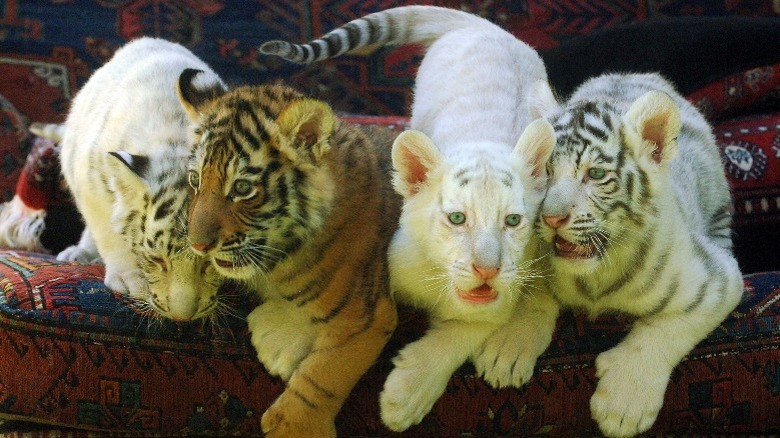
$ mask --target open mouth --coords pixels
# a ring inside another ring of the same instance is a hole
[[[458,289],[458,295],[462,300],[473,303],[480,304],[484,304],[494,302],[498,297],[498,292],[485,283],[483,285],[473,289],[465,291]]]
[[[224,269],[234,269],[243,267],[248,264],[240,261],[240,259],[225,260],[217,258],[213,258],[214,264]]]
[[[566,240],[559,236],[556,236],[554,240],[554,246],[556,255],[566,258],[573,259],[584,259],[591,258],[597,255],[597,249],[593,243],[581,244],[577,244]]]

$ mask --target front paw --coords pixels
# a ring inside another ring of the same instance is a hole
[[[139,269],[135,269],[126,271],[119,271],[106,265],[106,271],[104,281],[107,287],[115,291],[135,297],[144,298],[148,297],[149,293],[149,284]]]
[[[628,437],[637,435],[649,429],[654,423],[663,404],[669,374],[664,372],[661,364],[655,365],[644,360],[631,359],[637,355],[625,354],[617,347],[598,355],[596,362],[596,373],[600,380],[590,402],[592,418],[597,422],[602,432],[609,437]]]
[[[520,387],[525,384],[532,378],[538,354],[534,354],[532,349],[528,347],[528,343],[534,340],[517,336],[516,333],[500,330],[487,339],[481,350],[476,353],[472,359],[478,374],[489,384],[495,388],[501,388],[509,386]]]
[[[273,302],[259,306],[250,313],[247,318],[248,325],[251,332],[251,341],[257,352],[258,359],[265,367],[269,373],[288,381],[298,366],[310,352],[316,336],[314,327],[303,320],[294,323],[288,318],[286,310],[278,309]]]
[[[337,436],[334,420],[319,414],[314,407],[302,406],[300,402],[296,402],[292,399],[298,396],[291,396],[286,390],[263,415],[261,419],[261,426],[264,436],[271,438],[276,437],[286,438],[290,437],[295,438],[299,437],[303,438],[318,437],[328,438]]]
[[[60,252],[57,256],[57,260],[62,261],[76,262],[82,264],[97,264],[102,263],[100,256],[97,252],[87,250],[77,245],[72,245]]]
[[[393,431],[400,432],[420,422],[429,412],[444,391],[451,375],[436,375],[436,366],[426,366],[424,361],[417,361],[402,351],[394,361],[395,367],[386,380],[383,390],[380,395],[381,418],[386,426]]]

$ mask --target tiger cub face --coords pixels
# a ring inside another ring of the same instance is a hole
[[[389,254],[392,281],[412,300],[445,318],[455,316],[474,320],[495,319],[498,314],[509,310],[521,283],[536,275],[534,259],[526,260],[526,251],[532,243],[533,226],[545,188],[544,164],[552,148],[542,146],[541,137],[552,139],[552,129],[540,128],[524,138],[514,150],[495,144],[473,145],[445,156],[426,135],[418,131],[406,131],[397,138],[393,148],[396,190],[405,197],[399,233],[393,242]]]
[[[332,112],[323,102],[305,98],[294,90],[280,85],[238,88],[220,96],[204,99],[190,92],[185,72],[180,83],[180,97],[197,124],[189,168],[189,182],[195,192],[189,211],[189,245],[195,252],[209,257],[219,273],[230,278],[247,280],[259,273],[268,273],[295,251],[320,227],[329,208],[334,190],[324,168],[316,165],[329,149],[328,138],[335,122]]]
[[[552,262],[556,268],[579,274],[586,274],[606,265],[618,268],[627,261],[623,255],[649,245],[648,229],[655,224],[660,193],[668,192],[669,179],[660,175],[668,171],[668,164],[676,153],[676,138],[680,131],[679,110],[671,98],[663,92],[651,91],[634,101],[629,110],[624,114],[606,100],[579,100],[558,108],[546,116],[555,130],[556,144],[548,165],[550,177],[549,187],[541,209],[539,231],[544,239],[551,244],[554,255]]]
[[[188,203],[188,187],[185,173],[179,170],[185,157],[167,153],[157,156],[139,156],[120,151],[109,153],[124,166],[116,166],[114,175],[125,175],[118,179],[114,191],[118,198],[118,204],[130,207],[114,213],[113,224],[129,242],[136,264],[149,287],[143,290],[134,290],[130,295],[151,311],[147,314],[152,317],[158,314],[179,322],[188,321],[214,315],[219,306],[217,292],[222,282],[209,260],[190,252],[186,240],[185,215]]]

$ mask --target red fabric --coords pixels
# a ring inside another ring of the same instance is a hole
[[[59,147],[51,140],[40,138],[35,138],[33,145],[16,185],[16,192],[25,205],[33,209],[44,210],[49,207],[69,202],[69,195],[67,189],[64,189],[64,182],[60,174]]]
[[[756,223],[769,223],[780,224],[780,111],[772,114],[767,114],[728,120],[714,124],[714,129],[725,167],[733,192],[734,217],[737,225]]]
[[[224,434],[258,435],[260,415],[283,390],[282,382],[268,376],[256,358],[243,317],[252,307],[245,298],[233,299],[236,315],[224,317],[220,330],[200,324],[149,323],[125,296],[109,291],[101,282],[102,266],[80,266],[21,251],[0,251],[0,394],[0,418],[3,414],[79,428],[133,432],[137,435]],[[780,273],[747,276],[745,293],[738,309],[674,369],[662,411],[650,434],[780,433]],[[592,320],[566,312],[561,316],[552,344],[540,359],[532,382],[524,388],[493,390],[467,365],[457,372],[428,416],[401,436],[458,436],[465,433],[477,436],[528,435],[574,436],[598,433],[589,413],[589,399],[597,383],[593,366],[596,355],[616,344],[625,334],[631,322],[607,316]],[[381,358],[352,392],[336,422],[341,436],[370,436],[391,435],[379,420],[378,396],[397,350],[423,334],[426,320],[418,313],[402,307],[399,326]]]
[[[735,73],[716,80],[687,96],[690,101],[701,110],[703,114],[711,120],[722,120],[727,117],[747,111],[751,113],[759,112],[763,109],[780,109],[780,63],[777,64],[762,66]]]

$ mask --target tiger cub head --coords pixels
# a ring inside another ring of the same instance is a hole
[[[113,172],[123,177],[114,179],[116,186],[111,188],[118,198],[117,205],[123,207],[114,209],[113,224],[130,242],[136,264],[149,286],[148,290],[132,291],[131,296],[139,300],[142,308],[149,310],[148,316],[153,317],[158,314],[179,322],[183,322],[216,315],[219,305],[217,293],[222,282],[208,259],[189,252],[186,237],[185,216],[188,202],[188,187],[186,173],[181,163],[188,157],[165,152],[157,155],[142,156],[121,151],[109,153],[115,158]]]
[[[395,189],[404,199],[399,231],[390,248],[389,258],[392,286],[403,291],[423,307],[433,306],[442,316],[451,315],[476,320],[496,318],[496,313],[513,307],[507,304],[517,299],[516,293],[522,283],[539,274],[527,251],[532,247],[533,225],[544,192],[546,180],[545,165],[552,148],[551,141],[544,141],[545,136],[552,138],[552,130],[542,128],[528,134],[512,148],[502,144],[475,142],[447,154],[443,153],[428,136],[419,131],[409,130],[396,137],[392,152]]]
[[[189,182],[195,192],[189,210],[188,229],[189,246],[197,253],[208,256],[213,262],[218,272],[230,278],[246,280],[258,274],[267,273],[293,253],[321,226],[332,203],[334,184],[322,161],[330,149],[329,141],[336,119],[330,107],[323,102],[305,97],[294,90],[281,84],[238,88],[226,93],[204,96],[190,85],[198,71],[184,70],[179,81],[179,95],[195,126],[192,153],[189,163]]]
[[[649,243],[648,227],[654,226],[662,193],[669,193],[669,165],[677,152],[677,138],[681,130],[681,118],[679,108],[668,94],[660,91],[650,91],[633,101],[626,112],[622,113],[610,102],[598,99],[574,101],[562,106],[557,103],[548,85],[542,82],[535,85],[531,101],[537,103],[536,113],[544,115],[554,128],[556,144],[548,166],[550,181],[537,226],[543,238],[550,244],[554,254],[552,262],[557,269],[565,269],[577,274],[587,274],[602,266],[618,267],[628,259],[625,252],[647,247]]]

